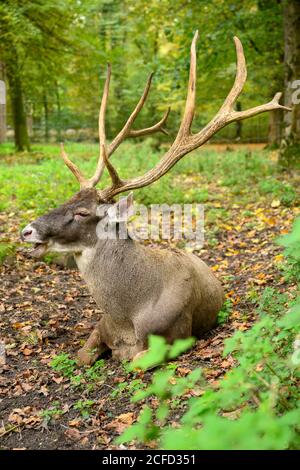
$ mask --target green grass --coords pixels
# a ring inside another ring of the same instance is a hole
[[[267,178],[267,179],[260,181],[258,187],[260,194],[271,194],[275,199],[275,197],[281,200],[284,205],[288,206],[292,205],[295,201],[297,196],[294,188],[289,184],[278,180],[274,178]]]
[[[243,193],[251,185],[261,179],[272,176],[275,171],[274,165],[267,159],[267,152],[262,151],[253,153],[250,157],[245,151],[225,152],[214,152],[208,148],[187,156],[159,181],[148,188],[144,188],[135,192],[136,201],[143,203],[153,203],[204,202],[215,196],[208,193],[207,183],[212,182],[231,189],[238,193]],[[62,162],[58,145],[34,145],[31,154],[24,153],[17,156],[13,155],[13,147],[6,144],[0,147],[0,211],[19,210],[22,223],[26,222],[34,216],[40,214],[61,203],[78,190],[78,185],[73,176]],[[111,159],[124,178],[132,177],[143,173],[153,167],[158,161],[163,152],[154,151],[151,146],[151,139],[142,143],[136,143],[126,142]],[[98,146],[94,144],[76,144],[72,143],[66,145],[67,153],[86,175],[91,175],[95,169],[98,151]],[[103,180],[99,186],[101,188],[109,183],[108,177],[105,173]],[[185,179],[195,179],[189,182],[187,187]],[[261,185],[261,190],[265,192],[265,187]]]
[[[1,243],[0,244],[0,266],[6,258],[10,256],[13,256],[15,252],[15,245],[3,242]]]

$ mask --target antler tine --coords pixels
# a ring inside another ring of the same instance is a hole
[[[152,126],[147,128],[136,130],[130,130],[128,133],[128,137],[138,137],[154,133],[155,132],[159,131],[165,134],[165,135],[169,135],[168,131],[163,127],[166,122],[170,112],[171,108],[169,107],[168,106],[167,110],[162,118],[159,122]]]
[[[100,148],[100,153],[101,155],[103,150],[106,146],[105,121],[105,116],[106,110],[109,91],[111,72],[111,65],[109,62],[107,65],[107,74],[102,97],[99,113],[99,142],[101,143]]]
[[[103,161],[110,175],[112,182],[112,187],[115,188],[122,186],[123,182],[120,178],[117,172],[113,166],[109,161],[107,156],[106,149],[105,145],[102,145],[102,155]]]
[[[89,179],[90,187],[94,187],[99,181],[102,175],[105,164],[105,158],[104,153],[107,154],[106,145],[105,119],[105,117],[109,90],[111,74],[111,65],[109,62],[107,65],[107,73],[99,113],[99,121],[98,119],[99,127],[99,156],[95,174]]]
[[[144,105],[148,96],[150,89],[154,72],[152,72],[149,76],[145,87],[142,95],[139,101],[123,127],[116,137],[112,141],[108,148],[108,158],[118,147],[122,143],[125,138],[130,137],[138,137],[154,133],[158,131],[165,133],[167,133],[163,127],[167,120],[170,110],[170,106],[167,110],[163,117],[159,122],[152,126],[147,128],[136,130],[131,129],[134,122]]]
[[[80,189],[92,188],[97,184],[100,178],[103,171],[102,168],[103,162],[105,161],[106,147],[105,120],[105,115],[109,90],[110,79],[111,73],[111,66],[109,63],[107,66],[107,74],[102,98],[100,107],[99,116],[99,143],[100,147],[99,152],[99,157],[96,170],[94,175],[90,179],[86,179],[80,171],[78,167],[69,159],[64,149],[63,143],[61,143],[61,154],[64,161],[68,167],[76,177],[80,184]]]
[[[180,127],[177,135],[176,140],[180,139],[184,136],[190,135],[191,126],[193,121],[195,109],[196,89],[196,67],[197,63],[196,52],[196,43],[198,39],[198,30],[196,30],[191,44],[190,57],[190,67],[189,76],[188,89],[184,113]]]
[[[107,166],[105,162],[109,159],[110,156],[117,148],[126,137],[129,131],[131,126],[146,100],[150,89],[153,75],[153,73],[151,73],[148,78],[147,82],[142,95],[136,107],[130,116],[122,129],[114,139],[108,147],[107,151],[105,152],[105,156],[101,155],[101,144],[100,147],[100,153],[96,171],[94,176],[92,179],[95,186],[100,180],[104,171],[105,167]],[[103,142],[103,136],[105,141],[105,128],[104,131],[104,136],[103,131],[104,123],[102,118],[103,113],[103,109],[102,104],[104,104],[102,99],[99,115],[99,142]],[[111,68],[109,68],[107,74],[107,78],[105,86],[107,89],[107,95],[108,93],[109,82],[110,80]],[[107,98],[106,96],[104,112],[106,107]],[[102,129],[100,133],[100,125]],[[100,135],[102,133],[102,138]],[[108,80],[108,87],[107,85]],[[105,89],[104,92],[105,95]]]
[[[157,123],[151,127],[138,130],[132,130],[131,128],[135,120],[145,103],[149,93],[154,73],[152,72],[149,76],[146,83],[143,93],[138,103],[121,130],[108,147],[106,153],[107,161],[112,154],[127,137],[138,137],[151,134],[160,131],[166,134],[168,134],[164,127],[168,117],[170,111],[170,107],[169,107],[161,120]],[[96,172],[93,178],[94,186],[99,182],[101,178],[106,165],[105,160],[100,158],[98,164]],[[100,130],[100,124],[99,127]]]
[[[245,83],[247,79],[247,68],[243,48],[242,44],[238,37],[234,36],[234,40],[236,51],[236,58],[237,62],[236,69],[236,75],[235,80],[230,92],[224,102],[224,103],[220,109],[218,114],[228,112],[233,110],[233,107],[237,99],[241,93],[243,89]]]
[[[228,116],[227,120],[227,124],[236,121],[245,119],[259,114],[267,111],[271,111],[277,109],[282,109],[288,111],[292,111],[292,108],[284,106],[279,104],[279,100],[283,94],[281,92],[277,92],[274,96],[272,100],[266,104],[257,106],[244,111],[234,111]]]
[[[83,175],[77,166],[71,161],[66,153],[64,147],[64,145],[61,141],[61,155],[64,161],[67,166],[71,171],[79,182],[80,184],[80,188],[82,189],[88,186],[88,182],[87,179],[85,179]]]
[[[112,141],[108,149],[108,156],[110,156],[118,147],[121,143],[128,135],[133,124],[135,120],[145,103],[149,93],[151,86],[153,76],[155,72],[152,72],[149,76],[145,87],[142,95],[139,101],[123,127],[116,137]]]

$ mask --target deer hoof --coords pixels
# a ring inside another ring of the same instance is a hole
[[[98,353],[92,352],[94,351],[87,349],[83,348],[79,350],[77,354],[78,358],[78,361],[77,361],[79,365],[92,365],[97,359],[99,355]]]

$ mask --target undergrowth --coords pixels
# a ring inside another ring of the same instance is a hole
[[[299,399],[300,371],[300,296],[292,298],[272,288],[266,288],[257,307],[258,320],[251,329],[245,332],[238,331],[229,339],[225,340],[224,357],[232,355],[238,365],[229,372],[214,386],[207,382],[200,368],[196,369],[183,377],[178,377],[175,367],[163,366],[153,373],[152,382],[145,389],[137,391],[132,400],[143,405],[138,421],[127,429],[117,440],[118,444],[135,440],[142,443],[157,440],[159,448],[170,449],[300,449],[300,412]],[[295,224],[291,234],[282,238],[279,242],[284,245],[287,264],[293,271],[297,268],[298,278],[300,273],[300,219]],[[152,337],[150,351],[134,365],[142,369],[147,369],[165,361],[168,356],[170,348],[161,337]],[[182,401],[189,390],[194,390],[196,397],[190,398],[187,407],[179,421],[172,419],[172,405],[178,397]],[[146,403],[149,397],[155,398],[159,403],[155,411]]]

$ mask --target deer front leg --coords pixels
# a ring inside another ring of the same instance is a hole
[[[95,327],[85,344],[77,353],[78,357],[78,361],[79,365],[91,365],[98,359],[100,355],[108,349],[107,345],[102,341],[101,334],[101,327],[102,321],[100,320]]]

